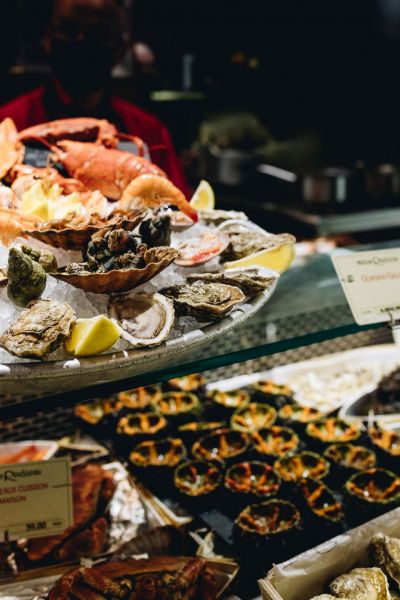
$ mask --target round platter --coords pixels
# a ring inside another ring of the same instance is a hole
[[[271,297],[277,285],[278,278],[266,290],[239,306],[222,320],[171,339],[152,349],[136,349],[110,352],[87,358],[62,360],[58,361],[8,363],[0,365],[0,401],[2,395],[32,396],[53,394],[86,387],[93,385],[120,380],[151,371],[160,370],[174,364],[185,362],[184,355],[197,347],[208,344],[256,314]],[[190,352],[185,360],[190,362]]]

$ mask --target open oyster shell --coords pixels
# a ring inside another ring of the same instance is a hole
[[[144,259],[147,265],[143,268],[139,268],[116,269],[103,273],[90,272],[66,273],[61,270],[53,276],[61,280],[85,291],[102,294],[107,294],[124,292],[128,291],[137,286],[148,281],[168,266],[174,261],[178,254],[176,250],[168,247],[148,248],[144,253]]]
[[[330,591],[340,598],[347,598],[351,600],[391,600],[387,579],[381,569],[377,568],[358,568],[336,578],[330,585]]]
[[[145,211],[137,210],[125,216],[116,215],[107,220],[91,217],[79,217],[75,220],[66,219],[54,221],[44,222],[37,229],[25,231],[29,236],[49,245],[67,250],[80,250],[87,245],[92,235],[103,229],[110,229],[116,227],[131,231],[138,225],[145,215]]]
[[[197,281],[193,283],[175,286],[162,290],[162,293],[168,297],[173,299],[176,311],[180,314],[192,316],[202,322],[216,321],[222,318],[236,305],[245,300],[245,295],[238,287],[219,283],[206,283],[201,281]]]
[[[110,298],[108,309],[109,316],[115,320],[121,329],[121,335],[133,346],[156,346],[163,342],[168,336],[174,322],[175,313],[172,301],[159,293],[151,294],[153,295],[129,293],[129,294],[115,296]]]
[[[202,281],[208,283],[218,283],[236,286],[243,291],[243,292],[247,297],[251,297],[265,290],[275,281],[276,277],[272,276],[268,277],[259,275],[258,269],[244,269],[242,270],[228,270],[223,272],[213,273],[207,273],[191,274],[187,276],[187,282]]]
[[[400,589],[400,539],[378,534],[372,538],[369,548],[369,551],[373,560],[393,582],[395,582]]]
[[[68,337],[72,326],[76,319],[74,311],[68,304],[50,300],[37,300],[29,304],[26,310],[21,313],[19,317],[0,337],[0,346],[15,356],[36,359],[43,359],[51,352],[58,348]]]

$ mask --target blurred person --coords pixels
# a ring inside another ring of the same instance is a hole
[[[115,0],[54,0],[51,23],[45,37],[44,44],[52,70],[53,76],[49,83],[17,98],[0,107],[0,121],[6,117],[11,117],[19,130],[50,120],[69,117],[88,116],[108,119],[121,131],[142,138],[150,149],[152,160],[165,170],[172,181],[189,197],[190,192],[167,128],[153,115],[114,95],[111,88],[111,69],[121,59],[125,50],[122,35],[123,10]]]

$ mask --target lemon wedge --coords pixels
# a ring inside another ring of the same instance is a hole
[[[104,315],[99,315],[95,317],[77,320],[68,339],[65,344],[65,348],[67,352],[77,357],[92,356],[104,351],[112,347],[120,337],[120,331],[114,322]]]
[[[200,211],[205,210],[213,210],[215,207],[215,197],[214,192],[210,184],[206,180],[201,180],[190,201],[191,206]]]
[[[27,215],[35,216],[46,221],[49,217],[49,212],[48,199],[42,187],[41,181],[37,181],[26,191],[22,194],[22,211]]]
[[[287,270],[295,258],[295,248],[294,243],[289,242],[274,248],[262,250],[246,257],[237,260],[224,263],[226,269],[241,267],[262,266],[282,273]]]

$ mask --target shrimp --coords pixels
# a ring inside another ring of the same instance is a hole
[[[199,219],[196,211],[186,199],[183,193],[168,179],[155,175],[147,174],[143,174],[132,180],[125,189],[118,204],[123,211],[129,208],[158,208],[162,205],[167,204],[172,204],[195,221]]]

